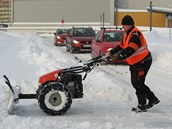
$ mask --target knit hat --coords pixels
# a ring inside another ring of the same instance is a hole
[[[122,22],[121,24],[124,25],[134,25],[134,21],[132,17],[128,15],[127,15],[123,17]]]

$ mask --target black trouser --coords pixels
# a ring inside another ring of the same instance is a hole
[[[142,61],[138,63],[131,66],[130,65],[131,78],[131,82],[136,91],[136,93],[138,100],[138,104],[144,104],[142,105],[146,104],[146,100],[147,98],[150,102],[155,96],[154,93],[151,91],[147,85],[145,85],[145,79],[148,72],[152,63],[152,59],[150,59],[146,61]]]

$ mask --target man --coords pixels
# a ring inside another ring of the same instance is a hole
[[[125,32],[122,40],[118,46],[112,49],[109,53],[112,60],[126,60],[126,61],[129,65],[131,77],[131,82],[136,91],[136,95],[138,99],[138,106],[132,108],[132,111],[139,112],[145,112],[154,105],[159,103],[160,102],[158,99],[150,89],[149,87],[145,85],[145,79],[150,67],[152,62],[152,58],[151,53],[148,48],[146,41],[142,33],[138,28],[134,26],[134,21],[132,17],[128,15],[127,15],[123,17],[122,22],[122,26]],[[148,103],[147,105],[147,101],[148,99]]]

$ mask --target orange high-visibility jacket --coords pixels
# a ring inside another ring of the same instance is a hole
[[[126,33],[125,33],[121,42],[119,45],[120,47],[124,49],[128,47],[128,46],[132,46],[132,48],[134,48],[136,50],[135,53],[134,53],[129,57],[126,59],[126,62],[130,65],[132,65],[140,61],[146,57],[150,51],[149,50],[145,39],[143,35],[139,29],[135,27],[128,35],[128,37]],[[139,49],[138,46],[133,43],[130,43],[130,38],[131,38],[133,34],[135,34],[139,36],[141,42],[141,46]],[[141,35],[140,36],[136,33],[139,32],[140,32]]]

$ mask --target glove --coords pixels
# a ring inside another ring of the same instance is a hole
[[[112,53],[108,52],[106,53],[105,54],[105,58],[110,59],[111,55],[111,54]]]
[[[118,59],[120,54],[118,53],[111,55],[112,62],[113,61]]]

